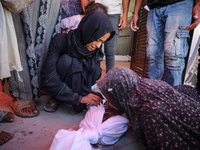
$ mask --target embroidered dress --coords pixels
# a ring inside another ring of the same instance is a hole
[[[55,0],[36,0],[33,4],[19,14],[13,14],[13,18],[16,31],[19,50],[23,68],[23,72],[20,72],[20,77],[24,80],[21,82],[15,77],[17,76],[16,72],[12,72],[10,90],[12,98],[13,97],[20,100],[33,100],[39,98],[40,84],[40,74],[43,66],[43,62],[46,56],[48,49],[49,44],[51,39],[55,34],[60,32],[60,26],[61,14],[60,16],[61,8],[61,1]]]

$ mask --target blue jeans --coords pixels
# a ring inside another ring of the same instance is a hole
[[[114,15],[109,15],[109,18],[113,27],[115,31],[115,34],[112,39],[104,43],[104,51],[106,58],[106,71],[107,73],[110,69],[114,68],[115,64],[115,47],[118,39],[119,33],[119,28],[118,26],[120,18],[120,14],[112,14]]]
[[[162,78],[164,71],[164,59],[165,61],[165,67],[166,73],[165,71],[164,81],[173,86],[182,84],[182,74],[185,67],[185,58],[188,52],[188,47],[187,38],[189,38],[189,31],[182,29],[187,26],[190,25],[192,17],[193,0],[187,0],[179,2],[170,5],[158,8],[151,9],[148,14],[147,23],[147,55],[149,66],[148,76],[152,79],[156,79],[160,80]]]

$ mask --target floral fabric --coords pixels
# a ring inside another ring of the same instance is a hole
[[[140,139],[146,146],[150,150],[171,150],[179,149],[184,150],[188,149],[196,150],[200,148],[200,97],[197,93],[195,89],[189,86],[185,85],[173,87],[163,81],[150,79],[146,78],[141,78],[133,71],[127,68],[122,67],[118,67],[109,71],[105,77],[98,83],[98,87],[104,95],[111,103],[113,105],[118,108],[121,112],[125,112],[131,123],[137,135]]]
[[[62,19],[73,16],[73,15],[77,15],[82,13],[81,0],[62,0],[62,10],[61,19]]]
[[[16,32],[19,49],[20,56],[22,64],[23,71],[19,72],[20,76],[23,80],[21,83],[16,77],[17,76],[16,72],[12,72],[11,75],[10,92],[12,97],[19,100],[34,100],[39,98],[39,94],[41,86],[40,85],[40,76],[43,65],[43,62],[46,57],[47,52],[49,44],[51,39],[55,34],[60,32],[60,22],[61,18],[60,14],[61,6],[61,1],[55,0],[42,0],[40,1],[36,1],[25,10],[18,14],[13,14],[13,19]]]

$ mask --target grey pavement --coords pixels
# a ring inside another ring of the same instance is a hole
[[[14,134],[14,137],[4,145],[0,146],[0,150],[48,150],[50,146],[55,135],[59,129],[64,129],[71,128],[77,130],[79,126],[80,121],[84,118],[85,112],[83,112],[76,114],[73,110],[71,106],[63,103],[61,104],[56,112],[52,113],[47,112],[43,110],[43,106],[45,105],[49,98],[48,96],[42,96],[41,98],[35,101],[35,102],[40,113],[38,116],[30,118],[22,118],[15,115],[15,121],[12,123],[0,123],[0,131],[4,131],[9,132]],[[137,139],[135,134],[131,131],[130,127],[127,132],[122,136],[118,142],[113,145],[109,146],[105,146],[101,147],[93,146],[93,149],[104,150],[144,150],[145,148]],[[67,150],[67,146],[66,149]]]
[[[12,123],[0,123],[0,131],[4,131],[9,132],[14,134],[14,137],[9,141],[0,147],[0,150],[48,150],[52,142],[55,135],[59,129],[64,129],[71,128],[77,130],[79,126],[80,121],[84,118],[85,112],[83,112],[76,114],[73,110],[71,106],[63,103],[60,105],[57,111],[53,113],[49,113],[43,110],[44,105],[48,102],[49,96],[43,95],[37,100],[35,102],[40,113],[38,116],[30,118],[22,118],[15,115],[15,121]],[[99,147],[96,145],[93,146],[93,150],[144,150],[145,148],[137,139],[136,135],[132,131],[130,127],[127,132],[122,136],[118,142],[113,145],[109,146],[105,146]],[[9,102],[11,99],[11,97],[5,97],[1,91],[0,96],[0,108],[9,111],[13,111],[9,106]],[[119,66],[130,67],[130,62],[116,62],[115,67]],[[103,70],[101,79],[105,74],[105,61],[102,61],[101,66]],[[8,93],[8,87],[6,87],[7,91],[4,93]],[[66,146],[66,150],[68,150],[67,148]]]

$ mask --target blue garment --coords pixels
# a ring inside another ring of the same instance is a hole
[[[192,17],[193,0],[183,0],[185,1],[178,2],[173,4],[158,8],[151,9],[148,14],[147,23],[147,54],[149,66],[149,70],[148,75],[150,79],[156,79],[160,80],[162,78],[164,71],[164,61],[165,59],[166,72],[163,80],[173,86],[182,84],[182,74],[185,67],[185,58],[188,52],[188,47],[187,38],[189,38],[189,30],[183,30],[186,26],[190,25]]]
[[[182,1],[184,0],[148,0],[147,6],[148,4],[149,8],[152,8],[150,9],[162,6],[164,6],[178,2]]]
[[[44,60],[47,54],[50,41],[55,34],[60,32],[61,4],[58,0],[44,0],[40,1],[36,1],[31,5],[18,14],[12,14],[14,22],[15,29],[17,36],[18,45],[19,49],[20,57],[22,63],[23,71],[18,72],[20,76],[23,80],[23,82],[20,82],[17,77],[17,72],[12,70],[11,75],[11,80],[9,88],[10,94],[14,99],[26,101],[38,99],[40,97],[41,81],[41,73]]]
[[[110,69],[114,68],[115,64],[115,47],[118,39],[119,33],[119,29],[118,25],[120,20],[120,14],[111,14],[113,15],[109,15],[109,18],[112,25],[115,31],[115,34],[111,40],[105,42],[104,45],[104,51],[106,58],[106,71],[107,73]]]

